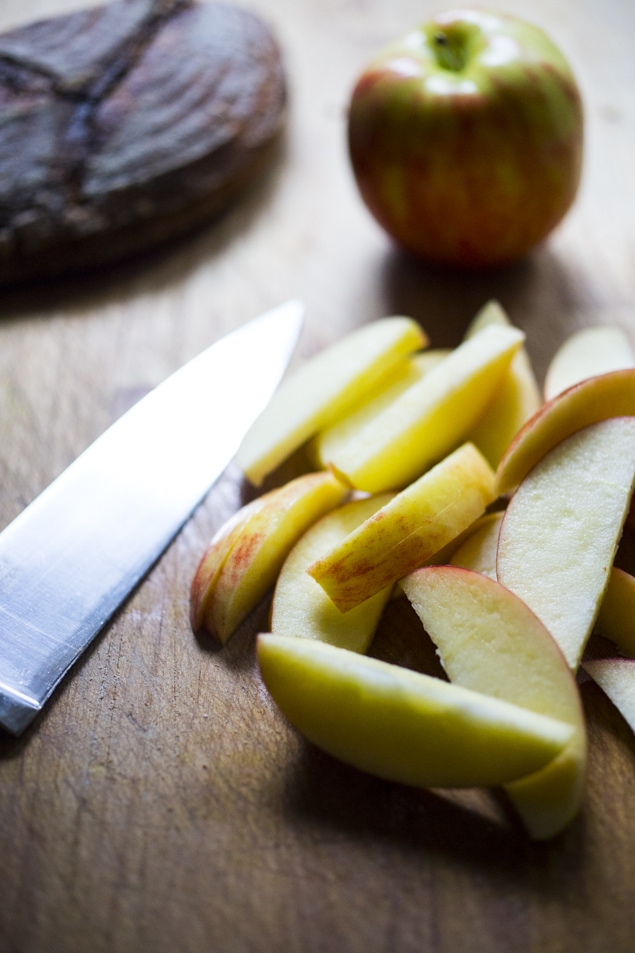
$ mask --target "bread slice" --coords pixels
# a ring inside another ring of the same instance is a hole
[[[130,255],[177,236],[219,214],[261,172],[285,123],[286,85],[280,50],[269,27],[258,17],[235,6],[217,2],[195,3],[190,0],[118,0],[106,5],[26,25],[0,36],[0,284],[104,263]]]

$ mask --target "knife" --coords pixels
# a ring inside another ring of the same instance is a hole
[[[42,708],[62,678],[171,541],[233,457],[245,433],[268,402],[283,375],[295,347],[303,320],[304,306],[292,300],[228,334],[165,380],[120,418],[80,456],[0,534],[0,724],[13,734],[20,734]]]

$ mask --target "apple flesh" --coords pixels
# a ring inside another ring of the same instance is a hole
[[[258,511],[267,505],[268,493],[245,505],[223,524],[213,537],[198,565],[192,580],[190,592],[190,619],[192,630],[198,633],[203,627],[209,601],[214,590],[218,576],[230,551],[251,518]]]
[[[570,387],[586,379],[613,371],[635,367],[635,357],[626,334],[618,328],[606,326],[584,328],[568,338],[554,355],[546,373],[544,387],[544,400],[550,400]]]
[[[627,722],[631,730],[635,731],[635,660],[631,659],[612,658],[588,660],[583,665],[584,669],[602,689]]]
[[[525,425],[509,446],[497,470],[498,494],[505,494],[512,490],[550,450],[573,434],[590,425],[609,418],[635,415],[635,368],[615,371],[585,380],[573,386],[544,405]]]
[[[419,787],[469,787],[504,783],[541,768],[559,754],[571,738],[572,728],[563,722],[429,676],[313,640],[265,634],[258,637],[258,659],[263,680],[272,697],[287,719],[310,741],[339,760],[385,779]]]
[[[514,355],[522,345],[525,336],[516,328],[492,326],[466,341],[388,405],[369,415],[361,410],[350,419],[344,418],[320,438],[320,455],[322,462],[330,464],[356,488],[373,493],[404,488],[463,441],[496,392]]]
[[[356,528],[390,500],[390,495],[384,495],[348,502],[324,516],[302,536],[288,556],[279,574],[272,601],[270,627],[273,634],[316,639],[343,648],[362,653],[368,649],[380,619],[382,611],[391,594],[392,586],[388,586],[345,614],[340,612],[322,588],[306,571],[309,566],[343,540]]]
[[[492,466],[496,468],[512,439],[526,422],[536,413],[542,403],[540,392],[529,356],[524,347],[516,352],[498,390],[469,434],[469,438],[484,454]],[[477,314],[468,327],[465,336],[466,340],[490,325],[512,326],[507,314],[497,301],[489,301]]]
[[[549,451],[522,482],[508,505],[501,527],[497,558],[497,576],[500,582],[518,595],[539,617],[560,646],[571,668],[576,669],[600,608],[630,502],[635,478],[635,418],[625,417],[605,420],[579,431]]]
[[[472,531],[451,556],[450,565],[472,570],[485,575],[492,579],[496,579],[496,561],[500,528],[504,516],[504,512],[494,512],[485,515],[476,521]]]
[[[338,446],[356,438],[360,431],[373,426],[376,419],[406,391],[419,382],[435,367],[443,361],[452,351],[444,349],[432,349],[404,358],[393,370],[390,377],[385,378],[383,386],[333,425],[322,430],[309,444],[309,453],[316,466],[325,467],[329,465],[332,454],[337,451]]]
[[[349,334],[321,352],[283,382],[266,408],[246,435],[237,453],[236,461],[252,484],[259,486],[267,475],[317,432],[348,411],[364,397],[371,394],[384,377],[403,356],[425,346],[428,340],[420,326],[412,319],[405,317],[392,317],[373,322]]]
[[[608,585],[601,604],[595,627],[600,634],[614,642],[622,653],[628,656],[635,657],[635,578],[623,570],[614,566],[611,571]]]
[[[346,612],[414,570],[473,523],[493,500],[493,470],[472,444],[465,444],[399,494],[308,568],[309,575],[318,582],[341,611]]]
[[[574,201],[580,178],[583,144],[583,109],[576,81],[562,53],[539,28],[510,16],[484,11],[464,9],[442,13],[390,45],[364,71],[353,90],[349,111],[348,134],[350,158],[361,196],[378,222],[397,242],[426,260],[476,268],[496,266],[522,257],[558,224]]]
[[[546,628],[521,600],[497,582],[479,573],[456,567],[440,566],[421,569],[404,579],[400,584],[436,646],[443,666],[452,683],[526,708],[534,712],[561,720],[570,726],[572,733],[568,744],[550,764],[507,788],[508,792],[532,837],[542,839],[554,836],[568,824],[578,811],[583,794],[587,755],[585,726],[577,686],[564,658]]]
[[[195,632],[204,629],[223,645],[272,586],[285,559],[295,543],[316,520],[343,501],[349,490],[330,471],[304,475],[267,494],[258,500],[258,506],[250,505],[233,519],[230,531],[211,544],[211,553],[205,554],[194,577],[191,590],[191,619]],[[219,560],[216,555],[224,539],[227,549]]]

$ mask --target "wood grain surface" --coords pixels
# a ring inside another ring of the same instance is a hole
[[[4,953],[327,953],[631,953],[635,942],[635,740],[621,718],[590,681],[581,687],[590,735],[590,772],[584,809],[568,830],[549,844],[530,843],[497,792],[421,792],[367,777],[312,749],[289,728],[265,694],[255,664],[253,634],[267,624],[267,606],[262,605],[223,651],[193,637],[188,624],[188,588],[193,571],[212,530],[250,494],[231,468],[142,585],[67,678],[42,716],[19,740],[0,735],[0,950]],[[468,320],[488,297],[497,296],[527,334],[530,353],[541,378],[554,348],[574,329],[596,323],[617,324],[635,341],[635,58],[635,5],[629,0],[507,0],[500,6],[540,23],[566,50],[582,86],[587,118],[586,162],[579,200],[556,234],[526,261],[495,274],[463,275],[428,269],[397,251],[365,212],[355,191],[345,150],[345,106],[354,78],[377,48],[437,8],[428,0],[255,0],[249,5],[271,24],[284,50],[290,93],[289,133],[269,174],[214,225],[166,249],[100,272],[4,292],[0,307],[0,525],[4,526],[134,400],[218,336],[281,301],[298,295],[307,302],[308,316],[297,361],[367,320],[397,312],[419,319],[436,345],[456,345]],[[418,667],[427,664],[427,652],[406,605],[392,603],[373,652]],[[0,29],[84,5],[73,0],[2,0]],[[209,440],[223,407],[209,407]]]

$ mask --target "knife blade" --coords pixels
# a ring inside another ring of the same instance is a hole
[[[304,311],[302,303],[292,300],[229,333],[166,379],[113,424],[0,534],[0,724],[13,734],[20,734],[42,708],[64,675],[152,566],[230,462],[247,430],[270,399],[285,371],[300,333]]]

